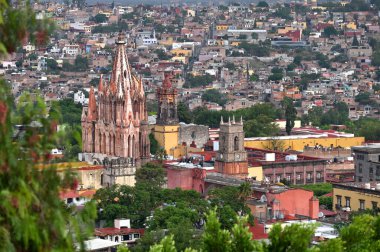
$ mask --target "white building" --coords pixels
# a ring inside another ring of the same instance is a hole
[[[80,49],[79,45],[75,44],[66,44],[63,48],[62,52],[67,56],[75,57],[76,56],[79,54],[80,54]]]
[[[78,92],[74,93],[74,103],[79,103],[83,105],[89,104],[88,103],[88,98],[86,98],[84,93],[80,90]]]
[[[29,43],[27,45],[23,46],[23,48],[26,52],[30,52],[35,51],[35,46]]]
[[[102,239],[109,240],[115,242],[119,242],[124,243],[129,245],[132,244],[136,243],[137,240],[140,239],[144,232],[144,229],[135,229],[131,228],[130,220],[128,219],[115,219],[114,222],[114,227],[112,228],[96,228],[95,231],[95,236]]]

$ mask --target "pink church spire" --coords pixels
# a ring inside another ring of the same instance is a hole
[[[120,32],[117,39],[116,44],[116,51],[111,78],[111,82],[115,91],[115,93],[118,97],[122,98],[125,90],[130,90],[133,82],[131,71],[131,68],[129,64],[126,51],[126,47],[125,34],[122,32]]]

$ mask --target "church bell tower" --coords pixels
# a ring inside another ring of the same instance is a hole
[[[161,147],[165,150],[168,155],[173,155],[172,151],[178,144],[178,140],[179,122],[177,110],[177,90],[172,86],[170,78],[171,78],[171,74],[169,72],[165,72],[163,81],[162,86],[157,89],[157,98],[158,104],[157,119],[156,124],[154,128],[154,136],[157,141]]]
[[[235,117],[233,117],[232,122],[229,117],[228,122],[224,122],[222,117],[220,125],[219,142],[219,149],[215,163],[215,169],[222,174],[242,176],[243,177],[248,175],[248,169],[247,154],[244,148],[244,137],[243,122],[241,118],[240,122],[235,121]]]

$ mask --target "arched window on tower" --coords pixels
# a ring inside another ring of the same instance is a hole
[[[235,136],[234,141],[234,150],[237,151],[239,150],[239,140],[238,136]]]

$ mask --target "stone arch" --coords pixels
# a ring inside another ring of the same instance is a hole
[[[137,144],[135,139],[135,135],[133,135],[132,140],[133,146],[133,150],[132,157],[135,158],[136,158],[136,151],[137,145],[136,147]]]
[[[102,136],[103,141],[102,148],[103,146],[103,150],[101,152],[104,154],[106,154],[106,143],[107,143],[106,139],[106,135],[107,134],[103,133],[103,138]]]
[[[240,137],[236,136],[234,138],[234,151],[238,151],[239,149],[239,138]]]
[[[131,155],[132,151],[131,153],[132,150],[131,137],[129,134],[128,139],[128,151],[127,156],[129,157],[133,156]]]
[[[113,136],[113,155],[116,155],[116,137],[114,133]]]

